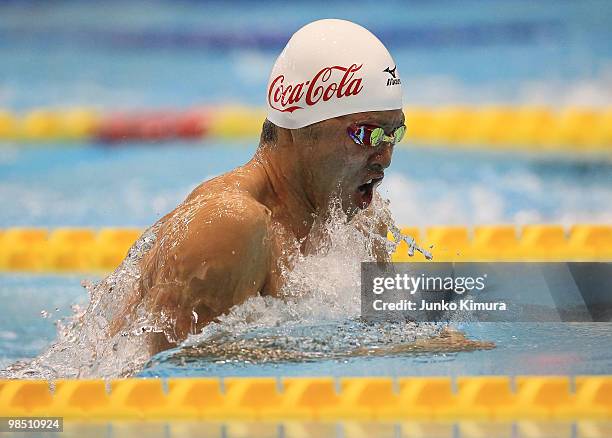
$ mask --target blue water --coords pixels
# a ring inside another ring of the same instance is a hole
[[[149,377],[217,375],[222,376],[319,376],[323,375],[342,376],[424,376],[441,375],[450,376],[473,375],[523,375],[527,374],[548,375],[609,374],[612,370],[612,323],[578,323],[574,324],[536,323],[471,323],[457,326],[462,331],[472,340],[492,341],[497,345],[495,349],[468,352],[424,353],[397,354],[380,357],[355,357],[329,360],[315,359],[308,361],[261,363],[246,363],[240,360],[233,362],[213,357],[188,357],[180,350],[169,351],[155,356],[139,375]],[[335,330],[336,325],[331,324],[318,330]],[[302,334],[305,340],[312,334],[307,332]]]
[[[113,109],[123,108],[179,107],[235,101],[263,106],[266,83],[273,61],[291,34],[305,23],[320,18],[343,18],[353,20],[369,28],[387,44],[399,67],[407,103],[436,104],[454,102],[524,102],[606,104],[610,101],[611,26],[612,4],[606,0],[546,0],[535,2],[524,0],[484,0],[389,1],[283,2],[278,0],[262,4],[246,1],[232,2],[117,1],[103,3],[70,1],[47,2],[19,1],[0,2],[0,107],[22,110],[37,106],[63,106],[82,105]]]
[[[306,361],[270,361],[259,363],[238,358],[234,361],[212,356],[202,357],[188,355],[177,349],[157,354],[138,375],[150,377],[187,376],[288,376],[310,375],[354,376],[380,375],[398,376],[411,375],[478,375],[565,374],[570,375],[611,373],[612,366],[612,324],[606,323],[471,323],[458,326],[473,340],[494,341],[497,348],[475,352],[402,354],[379,357],[345,357],[313,359]],[[0,368],[18,360],[34,357],[55,338],[54,321],[72,313],[70,306],[76,303],[85,304],[87,295],[77,276],[45,275],[13,275],[5,274],[0,277],[0,300],[3,304],[0,311]],[[292,332],[261,329],[252,335],[287,343],[287,336],[298,343],[300,338],[326,338],[332,332],[336,338],[342,338],[342,329],[347,327],[347,321],[327,322],[320,325],[300,327]],[[41,316],[42,311],[50,313],[48,317]]]
[[[256,139],[238,144],[205,143],[194,145],[176,143],[166,147],[146,146],[123,148],[0,148],[0,227],[15,226],[101,226],[116,225],[146,227],[175,207],[200,182],[247,162],[254,153]],[[380,191],[389,198],[397,224],[412,225],[507,223],[516,224],[545,222],[569,225],[578,222],[612,223],[612,163],[525,155],[424,149],[403,146],[397,148]]]

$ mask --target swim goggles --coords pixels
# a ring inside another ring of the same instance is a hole
[[[356,144],[373,147],[377,147],[385,141],[394,145],[402,140],[406,130],[406,126],[402,125],[395,129],[390,136],[386,135],[383,128],[371,125],[350,125],[347,129],[349,135]]]

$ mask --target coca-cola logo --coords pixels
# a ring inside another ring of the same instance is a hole
[[[359,94],[363,88],[362,79],[354,76],[360,70],[362,65],[353,64],[349,67],[337,66],[324,67],[311,80],[295,84],[285,84],[285,75],[279,75],[272,80],[268,92],[268,104],[274,109],[281,112],[293,112],[299,109],[303,109],[304,105],[312,106],[321,101],[327,101],[334,97],[341,98]]]

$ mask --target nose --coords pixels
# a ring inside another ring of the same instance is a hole
[[[381,172],[389,166],[391,162],[393,150],[393,146],[389,143],[385,143],[385,144],[378,147],[373,154],[369,157],[367,168],[372,171],[377,172]]]

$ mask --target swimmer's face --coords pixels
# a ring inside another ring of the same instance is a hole
[[[308,146],[303,151],[302,159],[307,163],[309,189],[315,203],[320,206],[329,205],[329,201],[335,198],[340,199],[343,210],[351,217],[360,209],[367,208],[371,202],[375,191],[382,181],[385,169],[391,164],[393,146],[386,141],[377,147],[373,147],[356,144],[347,133],[347,128],[352,125],[370,125],[382,127],[387,135],[391,135],[394,130],[404,124],[405,119],[402,110],[367,112],[348,115],[324,121],[303,129],[309,138],[305,139]]]

